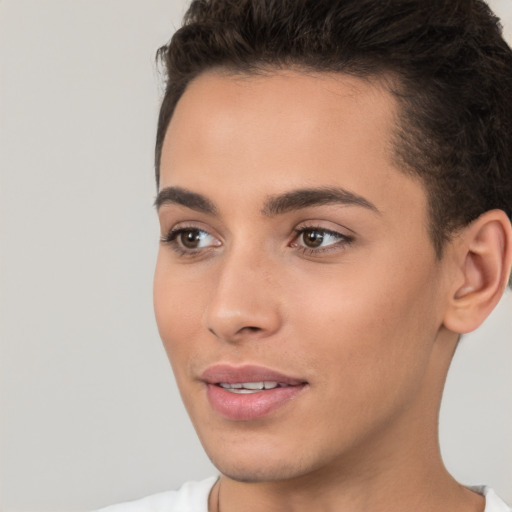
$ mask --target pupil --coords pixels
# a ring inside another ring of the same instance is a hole
[[[318,247],[322,244],[324,237],[322,233],[314,230],[310,231],[305,232],[304,237],[304,242],[306,246],[314,248]]]
[[[195,230],[191,230],[189,231],[183,232],[181,235],[181,240],[184,246],[188,248],[196,248],[199,242],[200,238],[199,231]]]

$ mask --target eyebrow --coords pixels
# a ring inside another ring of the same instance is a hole
[[[300,189],[276,196],[270,197],[265,203],[262,213],[267,216],[272,216],[282,214],[293,210],[297,210],[315,206],[334,204],[363,207],[376,213],[381,214],[376,206],[364,197],[339,187],[321,187],[323,188]]]
[[[269,197],[265,202],[261,211],[264,216],[274,216],[310,207],[333,204],[362,207],[379,214],[381,213],[376,206],[364,197],[339,187],[323,187],[319,188],[299,189],[279,195]],[[217,209],[213,202],[203,195],[180,187],[166,187],[159,192],[154,203],[157,210],[163,205],[176,204],[204,213],[213,215],[217,214]]]
[[[155,200],[154,205],[158,211],[163,205],[172,204],[176,204],[207,214],[216,214],[217,210],[214,204],[209,199],[202,195],[180,187],[166,187],[159,192]]]

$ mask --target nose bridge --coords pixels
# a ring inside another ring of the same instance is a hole
[[[204,321],[205,327],[217,337],[226,341],[236,341],[246,337],[264,337],[273,333],[279,328],[280,318],[278,300],[276,292],[277,284],[277,277],[273,269],[272,261],[261,247],[256,248],[251,243],[251,247],[242,245],[234,246],[225,252],[219,265],[216,285],[206,309]]]

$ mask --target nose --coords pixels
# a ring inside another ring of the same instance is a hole
[[[272,270],[270,262],[262,258],[257,259],[250,256],[245,252],[240,251],[226,256],[223,262],[219,265],[215,287],[204,314],[204,325],[217,339],[232,343],[236,343],[246,340],[251,340],[267,338],[276,333],[281,325],[281,319],[277,278],[277,273]]]

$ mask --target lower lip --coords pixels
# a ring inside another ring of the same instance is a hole
[[[294,398],[304,389],[305,384],[294,386],[280,387],[248,394],[239,394],[228,391],[217,385],[211,384],[207,384],[207,396],[212,407],[217,413],[226,418],[231,420],[246,421],[258,419],[266,416],[281,407]]]

